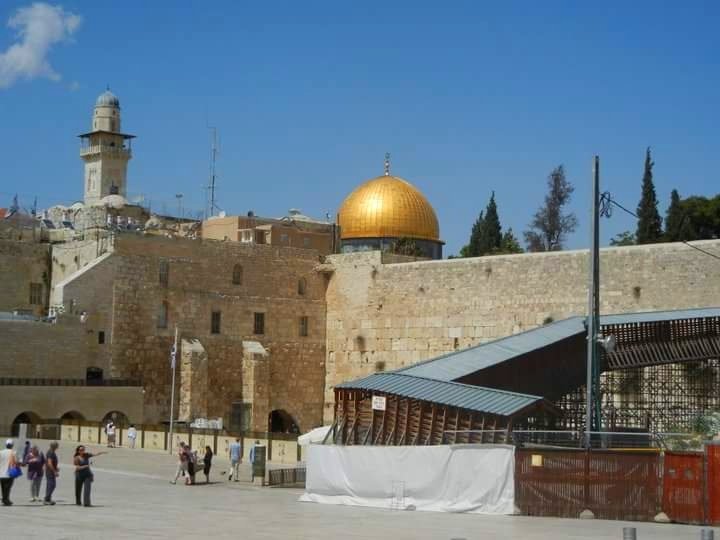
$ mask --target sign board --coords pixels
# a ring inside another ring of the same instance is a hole
[[[373,396],[372,399],[372,409],[374,410],[385,411],[386,409],[386,397],[384,396]]]

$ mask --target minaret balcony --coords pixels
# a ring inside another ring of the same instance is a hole
[[[132,156],[132,152],[130,148],[117,146],[103,145],[89,145],[81,147],[80,152],[80,156],[83,157],[95,155],[102,155],[110,157],[121,157],[129,160]]]

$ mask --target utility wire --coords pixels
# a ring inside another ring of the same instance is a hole
[[[611,204],[616,206],[630,215],[638,219],[640,218],[636,213],[628,209],[613,199],[608,192],[605,192],[601,198]],[[720,256],[691,244],[684,240],[680,240],[680,242],[691,248],[718,260],[720,260]],[[685,212],[681,221],[679,228],[681,228],[688,216]],[[607,215],[608,215],[612,212],[606,211]]]

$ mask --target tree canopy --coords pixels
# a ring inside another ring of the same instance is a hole
[[[522,249],[510,228],[503,234],[494,193],[492,192],[491,197],[484,211],[481,211],[473,226],[468,244],[462,247],[459,254],[460,257],[471,257],[495,254],[520,253]]]
[[[561,250],[567,234],[574,232],[577,226],[577,219],[574,213],[562,211],[569,202],[575,187],[566,179],[564,168],[561,164],[553,170],[547,179],[548,191],[544,203],[535,214],[524,235],[529,251],[552,251]]]

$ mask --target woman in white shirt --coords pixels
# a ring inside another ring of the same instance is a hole
[[[12,439],[8,439],[5,445],[5,449],[0,451],[0,483],[2,494],[2,504],[5,506],[10,506],[13,504],[9,498],[14,478],[10,477],[9,472],[10,468],[17,466],[17,457],[13,449],[13,443]]]

